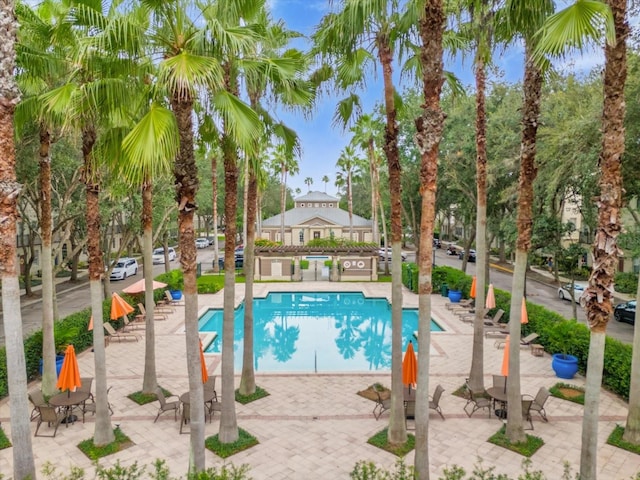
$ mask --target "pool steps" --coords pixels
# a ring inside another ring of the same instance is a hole
[[[200,336],[201,342],[202,340],[203,350],[206,351],[211,344],[215,341],[218,335],[217,332],[210,332]]]

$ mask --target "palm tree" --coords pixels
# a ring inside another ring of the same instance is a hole
[[[626,41],[629,31],[626,17],[627,2],[623,0],[607,0],[603,2],[586,2],[581,0],[550,18],[545,27],[544,35],[540,42],[540,50],[555,54],[562,53],[566,46],[582,48],[585,38],[599,38],[602,25],[606,26],[605,62],[603,84],[602,146],[599,159],[600,174],[599,183],[601,193],[598,199],[598,221],[593,249],[593,269],[586,289],[581,299],[587,309],[587,318],[590,330],[590,340],[585,393],[585,406],[582,427],[582,442],[580,468],[580,477],[589,480],[597,478],[597,442],[599,399],[604,361],[606,329],[613,310],[612,297],[614,275],[620,253],[617,243],[617,237],[621,230],[620,215],[623,197],[621,159],[624,153],[625,141],[624,117],[626,111],[624,93],[627,72]],[[578,27],[566,30],[566,25]]]
[[[361,159],[356,155],[355,150],[352,146],[347,146],[342,151],[336,164],[342,173],[344,177],[348,203],[349,227],[349,237],[350,241],[353,241],[353,199],[352,186],[353,176]]]
[[[325,183],[325,192],[326,194],[327,185],[330,181],[330,179],[328,175],[324,175],[322,178],[322,182]]]
[[[381,69],[384,88],[384,105],[386,121],[383,149],[387,158],[391,204],[392,284],[392,376],[391,414],[389,420],[388,439],[391,444],[403,444],[407,439],[406,433],[401,372],[402,364],[402,340],[401,336],[402,314],[402,287],[401,254],[402,228],[401,183],[401,167],[398,146],[398,127],[396,119],[395,90],[393,83],[394,50],[401,37],[398,25],[398,2],[381,0],[343,0],[341,10],[325,16],[314,34],[315,49],[336,64],[336,87],[341,90],[347,90],[361,85],[366,69],[373,67],[376,57]],[[346,125],[352,113],[357,110],[358,100],[353,94],[339,104],[337,117]]]
[[[281,219],[280,240],[284,245],[285,241],[284,235],[285,225],[286,195],[286,186],[287,178],[289,174],[295,175],[299,170],[298,162],[294,159],[294,151],[285,144],[278,144],[275,148],[272,154],[272,161],[271,163],[273,170],[280,174],[281,202]]]
[[[421,347],[418,354],[418,392],[416,406],[416,433],[415,464],[417,479],[429,479],[428,434],[429,401],[428,396],[429,386],[431,295],[432,289],[432,256],[436,198],[438,161],[438,150],[444,124],[444,115],[440,106],[440,96],[444,78],[443,71],[443,39],[445,18],[442,0],[433,0],[424,3],[424,11],[420,12],[418,27],[422,43],[420,56],[423,85],[424,104],[421,116],[416,119],[416,140],[421,156],[420,180],[422,199],[419,257],[418,261],[419,273],[418,293],[419,297],[419,324],[418,337]]]
[[[310,190],[312,183],[313,185],[313,179],[310,177],[306,177],[304,181],[305,184],[307,185],[309,193],[312,190]]]
[[[42,289],[43,372],[42,379],[42,391],[49,396],[57,393],[56,380],[54,328],[54,301],[52,251],[52,210],[51,163],[50,150],[54,135],[53,131],[60,122],[55,116],[46,115],[40,95],[61,83],[63,63],[61,57],[63,45],[51,43],[60,37],[52,34],[58,26],[68,24],[62,19],[56,17],[55,5],[48,1],[42,4],[36,9],[32,9],[27,5],[20,3],[15,8],[21,25],[17,56],[19,71],[18,81],[22,84],[21,89],[26,95],[16,109],[16,119],[17,134],[21,134],[21,125],[37,123],[39,131],[40,181],[40,218]]]
[[[11,431],[13,446],[13,476],[18,480],[36,477],[35,466],[32,448],[27,397],[27,383],[20,302],[20,291],[17,264],[17,200],[20,188],[16,181],[15,168],[15,153],[13,123],[14,108],[20,99],[20,93],[14,78],[15,62],[15,47],[17,24],[14,14],[14,2],[10,0],[0,4],[0,16],[4,21],[0,41],[3,46],[0,60],[4,66],[1,73],[0,92],[0,135],[3,153],[0,157],[0,183],[5,186],[0,192],[0,214],[5,221],[0,223],[0,236],[3,240],[4,247],[0,254],[0,274],[6,343],[8,385],[10,393]]]

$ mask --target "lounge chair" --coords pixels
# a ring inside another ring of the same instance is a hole
[[[485,397],[483,392],[474,392],[466,382],[465,395],[467,402],[463,408],[466,414],[470,417],[477,411],[481,409],[486,408],[488,412],[488,416],[491,417],[491,408],[492,404],[490,399]],[[472,407],[471,411],[466,410],[470,406]]]
[[[527,336],[520,339],[520,346],[528,346],[530,347],[533,343],[539,336],[540,335],[536,333],[532,333],[528,335]],[[499,348],[504,347],[504,346],[506,342],[506,335],[504,339],[502,339],[498,340],[494,343],[495,347],[499,349]]]
[[[42,406],[48,406],[48,404],[44,398],[43,394],[41,390],[35,390],[28,393],[28,400],[32,403],[33,407],[32,411],[30,415],[30,421],[37,419],[40,414],[39,407]]]
[[[377,397],[376,404],[373,410],[374,417],[378,420],[383,412],[391,408],[391,400],[390,396],[384,399],[379,391],[375,390]]]
[[[178,300],[174,299],[169,291],[170,290],[165,290],[165,294],[166,304],[176,306],[182,306],[184,305],[184,301],[182,299]]]
[[[56,407],[47,405],[42,405],[38,407],[39,414],[37,417],[38,421],[34,436],[46,436],[55,437],[57,432],[58,427],[62,420],[66,418],[66,413],[57,411]],[[47,422],[48,426],[54,426],[54,430],[52,435],[38,435],[39,429],[43,422]]]
[[[484,323],[485,327],[489,328],[492,327],[496,327],[503,328],[507,326],[507,323],[501,323],[500,321],[504,315],[505,311],[501,309],[498,309],[494,315],[494,316],[487,319]]]
[[[154,309],[154,320],[165,320],[168,318],[166,313],[164,312],[156,312]],[[142,303],[138,303],[138,308],[141,312],[141,316],[145,319],[147,314],[146,310],[143,304]]]
[[[443,420],[445,419],[443,415],[442,411],[439,405],[439,403],[441,396],[444,391],[443,387],[438,383],[435,390],[433,395],[429,401],[429,409],[433,409],[441,416]]]
[[[138,334],[120,331],[116,331],[110,323],[104,322],[103,326],[105,330],[109,335],[108,339],[118,339],[119,343],[123,339],[129,339],[133,338],[138,342],[140,338]]]
[[[460,316],[460,320],[467,323],[472,323],[475,321],[476,313],[474,312],[469,312],[464,314],[456,313]],[[484,319],[488,319],[487,315],[489,311],[489,309],[484,309],[482,313],[482,318]]]
[[[142,321],[130,321],[126,315],[123,318],[123,326],[120,330],[120,331],[125,332],[133,330],[142,329],[146,328],[146,324]]]
[[[544,387],[541,386],[532,402],[530,410],[538,412],[538,413],[545,422],[549,422],[548,421],[544,407],[547,400],[550,395],[548,390]]]
[[[156,391],[157,398],[160,404],[159,410],[154,420],[154,424],[160,415],[168,411],[174,411],[174,420],[177,420],[177,414],[180,409],[180,400],[172,401],[168,402],[161,389],[158,388]],[[169,398],[174,397],[179,398],[175,395],[171,395]]]
[[[474,304],[474,299],[465,299],[467,300],[462,300],[459,302],[449,302],[445,303],[445,307],[450,310],[452,310],[456,308],[473,308]]]

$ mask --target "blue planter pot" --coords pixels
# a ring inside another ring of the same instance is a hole
[[[449,290],[448,292],[448,296],[449,300],[453,303],[459,303],[462,298],[462,291],[456,290]]]
[[[552,354],[552,367],[557,377],[565,379],[572,379],[578,371],[578,358],[572,355],[556,354]]]
[[[56,355],[56,370],[57,376],[59,376],[64,358],[64,355]],[[43,372],[43,359],[39,359],[39,372],[41,376]]]
[[[180,300],[182,297],[182,291],[180,290],[169,290],[173,300]]]

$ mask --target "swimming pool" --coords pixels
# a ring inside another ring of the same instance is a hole
[[[254,299],[254,369],[259,372],[329,372],[389,370],[391,366],[391,306],[385,298],[366,298],[360,293],[339,293],[271,292],[267,297]],[[199,319],[199,332],[218,332],[218,337],[207,349],[208,354],[221,352],[223,309],[209,309]],[[237,372],[241,371],[243,344],[244,303],[235,311],[234,334],[234,365]],[[404,350],[418,328],[418,309],[403,309],[402,337]],[[442,331],[441,327],[431,319],[431,331]]]

